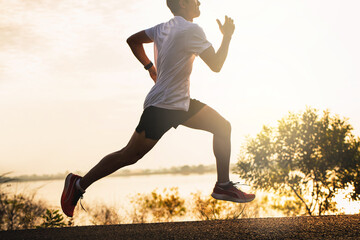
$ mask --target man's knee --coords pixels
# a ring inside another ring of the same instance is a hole
[[[107,159],[111,161],[118,162],[118,164],[122,166],[126,166],[134,164],[139,160],[145,155],[145,153],[133,151],[130,149],[125,147],[121,150],[110,154],[105,157]]]
[[[138,151],[137,151],[133,159],[133,163],[135,163],[141,159],[146,155],[148,151],[142,150]]]
[[[219,123],[217,128],[216,129],[213,133],[216,135],[224,136],[227,137],[231,135],[231,123],[225,119],[222,119],[221,123]]]
[[[148,150],[142,149],[134,150],[128,149],[124,149],[124,152],[125,158],[127,161],[128,165],[130,165],[134,164],[144,157],[147,154]]]
[[[224,123],[224,132],[226,135],[230,135],[231,134],[232,126],[231,128],[231,123],[229,121],[225,120]]]

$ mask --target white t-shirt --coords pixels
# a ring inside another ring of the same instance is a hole
[[[194,59],[205,50],[211,46],[211,43],[207,40],[204,32],[201,27],[194,23],[190,22],[180,16],[176,16],[169,21],[144,30],[148,37],[154,41],[154,48],[155,64],[157,71],[157,81],[148,94],[144,103],[144,109],[150,106],[154,106],[167,109],[188,111],[190,100],[190,76]]]

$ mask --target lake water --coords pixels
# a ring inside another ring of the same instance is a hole
[[[94,204],[104,204],[108,206],[127,210],[131,209],[131,198],[138,193],[149,193],[156,189],[160,191],[166,188],[178,187],[180,197],[187,199],[191,198],[191,194],[200,191],[203,196],[209,196],[212,192],[216,179],[216,173],[206,173],[208,174],[173,175],[169,174],[159,175],[135,176],[127,177],[106,177],[96,182],[87,189],[83,202],[87,206]],[[19,193],[23,192],[28,193],[36,192],[36,199],[45,200],[49,208],[60,209],[60,199],[63,187],[64,180],[51,180],[49,181],[33,181],[17,183],[12,183],[4,186],[9,191]],[[336,199],[342,212],[347,214],[360,213],[360,202],[350,202],[344,199],[345,193],[337,195]],[[281,216],[280,213],[272,211],[264,212],[260,211],[259,217],[268,217]],[[245,182],[240,180],[237,175],[231,174],[230,178],[234,181]],[[240,186],[242,190],[249,192],[253,192],[250,186]],[[256,192],[258,201],[267,193],[260,192]]]
[[[121,205],[126,207],[131,197],[138,193],[150,193],[155,189],[162,190],[165,188],[177,187],[181,197],[187,198],[193,193],[200,191],[204,194],[210,195],[216,181],[216,173],[207,174],[175,175],[168,174],[160,175],[135,176],[127,177],[106,177],[96,182],[88,188],[84,197],[84,202],[88,203],[97,202],[104,203],[110,205]],[[35,181],[16,183],[11,183],[10,190],[19,193],[24,192],[29,193],[36,191],[36,198],[44,200],[53,208],[60,208],[60,198],[63,188],[64,180],[51,180],[49,181]],[[231,179],[235,181],[239,177],[236,175],[231,175]]]

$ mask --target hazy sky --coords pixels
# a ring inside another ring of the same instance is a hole
[[[87,171],[105,155],[120,149],[127,143],[137,124],[142,111],[143,100],[153,84],[145,70],[132,54],[126,43],[126,38],[136,32],[168,20],[172,16],[163,0],[152,1],[148,0],[127,1],[123,0],[82,0],[76,1],[24,0],[0,1],[0,151],[0,173],[11,171],[15,174],[50,173],[79,170]],[[210,71],[200,58],[195,61],[191,82],[191,96],[212,106],[232,123],[233,133],[233,147],[232,162],[235,163],[239,149],[248,135],[253,136],[260,131],[263,125],[273,125],[290,111],[302,111],[308,106],[330,111],[348,118],[355,129],[355,134],[360,136],[360,82],[360,45],[359,14],[360,2],[355,0],[338,1],[330,0],[251,0],[203,0],[200,8],[203,15],[194,21],[202,26],[209,39],[217,50],[222,39],[215,18],[223,21],[225,13],[235,19],[236,28],[228,57],[222,72],[217,74]],[[180,127],[167,133],[153,150],[132,168],[153,168],[183,165],[211,164],[215,162],[212,152],[212,138],[210,134]],[[145,48],[151,57],[153,48],[150,44]]]

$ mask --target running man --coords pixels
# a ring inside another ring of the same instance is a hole
[[[144,110],[138,125],[129,142],[123,149],[106,156],[83,177],[70,173],[66,178],[61,200],[62,209],[67,216],[72,217],[76,204],[91,184],[123,167],[134,164],[150,151],[164,134],[171,128],[180,125],[195,129],[207,131],[213,133],[213,151],[216,159],[217,173],[217,181],[211,196],[216,199],[242,203],[251,201],[255,198],[255,194],[248,194],[236,188],[229,178],[229,172],[231,145],[231,124],[212,108],[201,102],[190,98],[189,92],[190,76],[194,59],[197,55],[207,64],[212,71],[217,72],[221,70],[227,56],[230,43],[235,27],[232,19],[226,16],[224,24],[217,20],[218,25],[223,37],[221,45],[216,53],[211,43],[206,39],[203,29],[193,22],[193,19],[200,16],[200,2],[196,0],[167,0],[167,4],[174,16],[169,21],[139,32],[129,37],[127,42],[135,56],[149,73],[150,76],[155,83],[146,98],[144,104]],[[147,43],[154,43],[155,59],[155,66],[148,58],[142,45]]]

